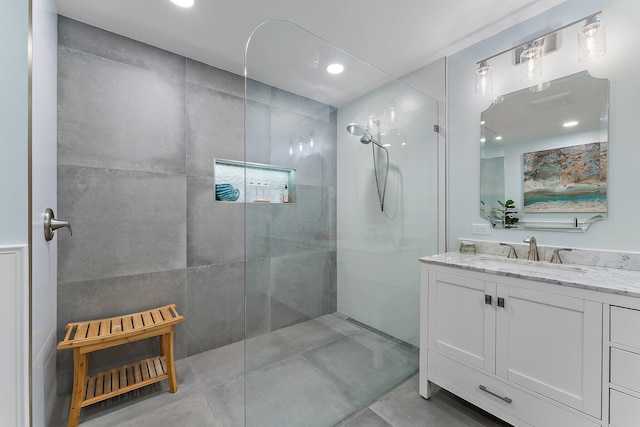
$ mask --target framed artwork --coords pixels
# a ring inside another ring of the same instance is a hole
[[[523,155],[523,175],[524,213],[568,212],[607,212],[607,154],[608,144],[606,141],[525,153]]]

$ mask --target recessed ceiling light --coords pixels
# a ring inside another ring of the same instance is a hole
[[[495,140],[502,140],[502,137],[501,136],[497,136],[496,135]]]
[[[480,140],[481,144],[482,143],[486,142],[485,136],[484,138],[483,136]]]
[[[573,127],[579,124],[579,122],[577,121],[568,121],[564,123],[563,122],[563,127],[569,128],[567,127]]]
[[[344,71],[344,66],[341,64],[337,63],[333,63],[333,64],[328,65],[326,69],[330,74],[339,74]]]
[[[172,2],[178,6],[185,8],[192,7],[194,4],[194,0],[171,0]]]
[[[483,119],[480,123],[480,125],[485,125],[485,121]]]

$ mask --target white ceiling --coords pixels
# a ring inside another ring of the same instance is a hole
[[[193,8],[183,9],[174,5],[168,0],[55,0],[59,14],[153,45],[237,74],[243,74],[244,53],[247,41],[253,30],[263,22],[276,19],[285,20],[297,24],[356,57],[397,78],[416,70],[440,58],[465,48],[554,6],[566,0],[327,0],[319,1],[285,0],[196,0]]]

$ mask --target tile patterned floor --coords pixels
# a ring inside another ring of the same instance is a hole
[[[168,392],[166,384],[158,384],[82,409],[81,427],[120,426],[242,427],[245,423],[244,355],[247,351],[247,426],[272,427],[301,426],[306,427],[339,425],[343,427],[376,426],[408,427],[419,426],[509,426],[434,385],[432,398],[428,401],[419,396],[417,371],[418,355],[415,348],[378,334],[350,322],[338,315],[329,315],[247,340],[233,344],[175,362],[180,390],[174,394]],[[58,399],[49,427],[65,426],[71,397],[65,396]],[[375,400],[396,384],[401,384]]]

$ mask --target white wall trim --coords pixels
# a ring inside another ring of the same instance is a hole
[[[28,255],[27,244],[18,246],[0,246],[0,295],[5,303],[4,309],[0,311],[0,320],[3,327],[1,334],[5,349],[0,356],[0,362],[5,368],[7,373],[14,372],[13,377],[10,373],[0,393],[0,399],[4,422],[8,425],[24,426],[29,425],[29,367],[28,298]]]

